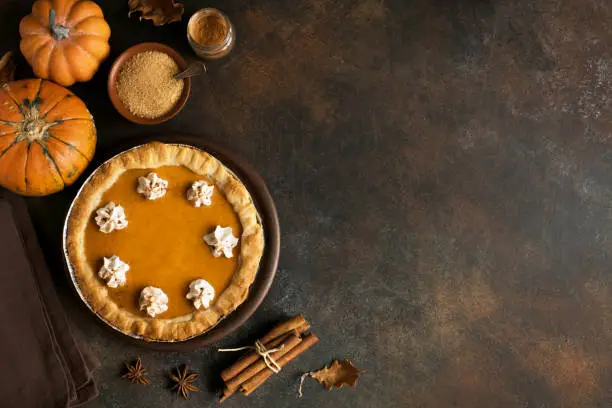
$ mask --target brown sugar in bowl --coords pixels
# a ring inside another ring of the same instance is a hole
[[[126,50],[115,60],[110,70],[107,84],[109,97],[116,110],[125,118],[134,123],[150,125],[159,124],[168,121],[179,113],[184,106],[189,96],[191,87],[191,80],[189,77],[184,79],[184,84],[182,93],[178,100],[170,111],[158,117],[150,118],[138,116],[132,113],[119,97],[117,89],[117,79],[123,65],[132,57],[137,54],[147,51],[157,51],[162,52],[170,56],[178,66],[180,72],[187,68],[187,64],[181,55],[173,49],[163,44],[157,43],[141,43]]]

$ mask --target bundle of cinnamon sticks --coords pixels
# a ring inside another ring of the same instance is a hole
[[[300,314],[276,326],[266,335],[258,341],[268,350],[278,349],[271,353],[270,356],[281,368],[292,361],[318,341],[317,336],[313,333],[303,334],[311,327],[305,318]],[[268,366],[260,354],[255,351],[250,351],[235,363],[220,374],[226,386],[220,401],[223,402],[238,390],[247,396],[253,392],[275,373]]]

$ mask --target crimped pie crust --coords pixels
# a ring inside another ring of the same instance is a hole
[[[221,163],[206,152],[186,146],[153,142],[122,153],[101,166],[83,187],[70,213],[67,228],[67,252],[77,284],[92,310],[113,326],[128,334],[138,335],[152,341],[182,341],[201,334],[218,323],[220,319],[243,303],[255,278],[264,249],[263,229],[251,196],[243,184]],[[155,168],[170,165],[182,165],[195,173],[209,178],[224,195],[238,216],[243,230],[240,240],[239,264],[230,284],[215,300],[214,304],[207,310],[195,310],[190,314],[169,319],[161,317],[151,318],[145,315],[136,315],[122,308],[108,296],[108,289],[88,263],[85,254],[85,228],[92,219],[96,209],[100,207],[103,194],[112,186],[123,172],[132,169]]]

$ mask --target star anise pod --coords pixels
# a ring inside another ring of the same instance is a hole
[[[142,365],[142,361],[139,357],[133,364],[125,364],[127,372],[121,377],[132,382],[136,384],[142,384],[144,385],[149,384],[149,380],[145,376],[146,372]]]
[[[184,399],[189,399],[189,392],[198,392],[200,389],[192,384],[200,375],[196,373],[189,373],[186,365],[184,365],[182,371],[177,368],[177,375],[171,374],[170,378],[176,383],[173,388],[177,390],[177,395],[182,395]]]

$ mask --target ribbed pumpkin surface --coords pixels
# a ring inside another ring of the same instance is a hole
[[[75,181],[92,159],[96,143],[96,132],[93,118],[83,101],[66,89],[51,82],[39,79],[28,79],[5,84],[0,91],[0,185],[22,195],[35,196],[47,195],[61,190]]]
[[[34,3],[31,14],[23,18],[19,28],[21,37],[20,48],[22,53],[33,69],[35,76],[46,79],[50,79],[63,86],[69,86],[78,81],[89,81],[94,75],[102,61],[108,56],[110,49],[108,42],[111,32],[100,8],[96,3],[86,0],[39,0]]]

